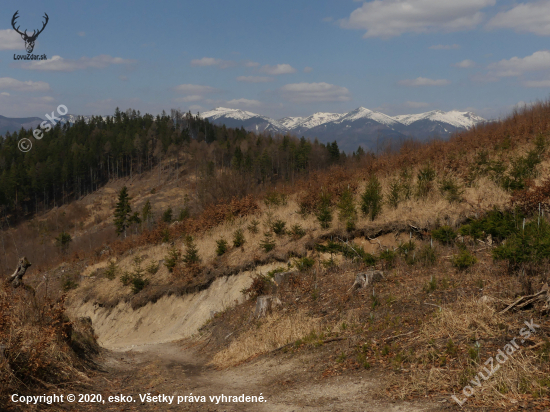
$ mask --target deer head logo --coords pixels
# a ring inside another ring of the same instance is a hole
[[[43,31],[47,24],[49,20],[48,16],[45,12],[45,21],[43,25],[42,29],[38,30],[39,31],[34,30],[32,35],[27,35],[27,30],[24,32],[19,31],[19,26],[15,28],[16,20],[18,17],[18,11],[12,16],[12,26],[16,32],[20,34],[22,38],[25,42],[25,46],[28,53],[32,53],[34,48],[35,42],[39,34]]]

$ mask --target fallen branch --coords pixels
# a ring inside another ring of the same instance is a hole
[[[410,332],[397,335],[389,337],[384,340],[387,342],[389,342],[400,337],[409,335],[413,333],[415,331],[410,331]]]
[[[534,302],[541,299],[542,295],[548,294],[548,284],[545,284],[541,291],[540,291],[535,294],[521,297],[507,307],[499,313],[502,314],[506,313],[507,311],[516,307],[520,309],[525,307]]]

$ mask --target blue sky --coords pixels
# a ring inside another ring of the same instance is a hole
[[[62,103],[74,114],[112,114],[117,106],[124,110],[130,108],[155,114],[175,108],[195,113],[219,106],[243,109],[276,118],[309,115],[317,111],[346,112],[361,106],[393,115],[424,112],[431,110],[471,110],[487,118],[505,116],[517,103],[546,99],[550,91],[550,0],[524,2],[499,0],[380,0],[363,2],[350,0],[214,1],[28,1],[4,0],[0,22],[0,114],[11,117],[44,116]],[[49,24],[39,36],[33,54],[47,54],[48,61],[26,62],[14,61],[14,54],[26,54],[23,39],[11,28],[11,18],[18,9],[20,30],[41,28],[44,12],[49,15]]]

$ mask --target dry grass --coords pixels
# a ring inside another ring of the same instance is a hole
[[[212,359],[212,363],[218,367],[223,368],[238,364],[246,360],[261,354],[267,353],[287,344],[297,340],[313,332],[319,332],[321,327],[320,322],[306,315],[302,312],[297,312],[290,316],[277,314],[271,315],[264,319],[255,327],[247,331],[231,342],[229,347],[217,353]]]

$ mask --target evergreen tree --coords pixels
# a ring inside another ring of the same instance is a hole
[[[119,193],[118,200],[115,210],[114,215],[114,222],[116,227],[116,231],[117,235],[124,233],[124,237],[126,237],[126,230],[130,223],[130,215],[132,211],[129,201],[130,201],[128,191],[126,186],[124,186]]]
[[[343,193],[338,204],[339,214],[339,220],[345,224],[347,231],[351,231],[355,229],[357,217],[357,212],[354,201],[352,192],[349,188],[343,192]]]
[[[60,249],[63,254],[66,254],[69,246],[72,241],[72,237],[68,233],[64,232],[61,232],[58,237],[55,238],[56,242],[56,244]]]
[[[142,209],[142,215],[141,220],[144,222],[150,223],[150,221],[152,218],[152,208],[149,200],[148,199]]]
[[[330,196],[329,194],[323,193],[321,196],[321,201],[318,209],[317,218],[321,226],[321,228],[325,229],[329,228],[333,218],[332,214]]]
[[[198,250],[192,236],[188,235],[185,240],[186,251],[183,259],[187,266],[192,266],[192,265],[200,263],[201,260],[198,254]]]
[[[383,196],[382,193],[381,185],[377,177],[373,175],[370,179],[364,192],[361,198],[361,210],[364,215],[369,217],[372,222],[381,212]]]

